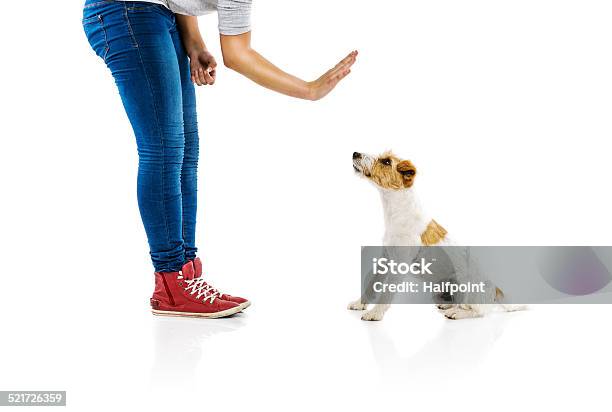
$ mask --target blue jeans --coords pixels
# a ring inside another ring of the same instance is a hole
[[[178,271],[186,261],[196,257],[195,237],[197,198],[197,167],[199,151],[195,90],[190,78],[189,60],[182,44],[173,13],[161,5],[143,2],[118,2],[110,0],[87,0],[84,7],[83,26],[88,40],[94,51],[106,64],[114,78],[125,109],[135,134],[139,158],[137,189],[138,205],[149,243],[151,257],[156,271],[161,272]]]

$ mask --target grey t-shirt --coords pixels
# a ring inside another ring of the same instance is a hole
[[[202,15],[217,11],[219,24],[219,32],[224,35],[236,35],[245,33],[250,31],[251,0],[139,0],[146,2],[159,4],[163,5],[175,13],[194,16]],[[118,0],[121,1],[133,1],[131,0]]]

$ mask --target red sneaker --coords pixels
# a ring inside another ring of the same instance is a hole
[[[220,298],[220,293],[215,290],[200,277],[196,278],[193,263],[188,261],[182,268],[181,272],[155,272],[155,288],[153,296],[150,300],[153,314],[167,316],[214,318],[229,316],[241,311],[242,307],[237,303]]]
[[[245,309],[251,305],[251,302],[245,298],[232,296],[227,294],[221,293],[218,289],[211,287],[211,291],[212,290],[218,293],[220,298],[224,300],[236,303],[241,306],[241,310]],[[202,276],[202,263],[199,257],[197,257],[192,260],[195,271],[195,277],[199,280]]]

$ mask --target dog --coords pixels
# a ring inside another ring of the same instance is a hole
[[[425,213],[421,206],[414,189],[415,180],[417,175],[417,169],[411,161],[401,159],[388,151],[378,156],[374,156],[354,151],[352,159],[355,173],[373,183],[379,191],[383,205],[385,228],[383,246],[449,246],[453,245],[445,228]],[[506,311],[521,310],[522,306],[501,304],[503,293],[501,289],[494,287],[492,295],[485,297],[482,304],[437,304],[438,308],[446,318],[456,320],[484,316],[496,302]],[[375,304],[372,308],[363,313],[361,320],[376,321],[382,320],[391,304]],[[348,310],[366,310],[368,305],[364,296],[348,304]]]

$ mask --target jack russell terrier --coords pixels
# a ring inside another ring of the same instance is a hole
[[[417,172],[415,166],[408,160],[402,160],[389,151],[377,157],[362,153],[354,152],[352,157],[354,170],[357,174],[373,183],[379,191],[382,199],[385,225],[385,232],[383,240],[383,246],[448,246],[452,245],[445,229],[423,211],[418,200],[413,187]],[[449,319],[462,319],[484,316],[494,304],[498,304],[506,311],[522,310],[525,306],[501,304],[503,293],[499,288],[494,288],[491,296],[486,297],[484,304],[437,304],[438,309]],[[362,320],[381,320],[391,304],[375,304],[373,308],[363,313]],[[366,310],[368,305],[364,296],[348,305],[349,310]]]

